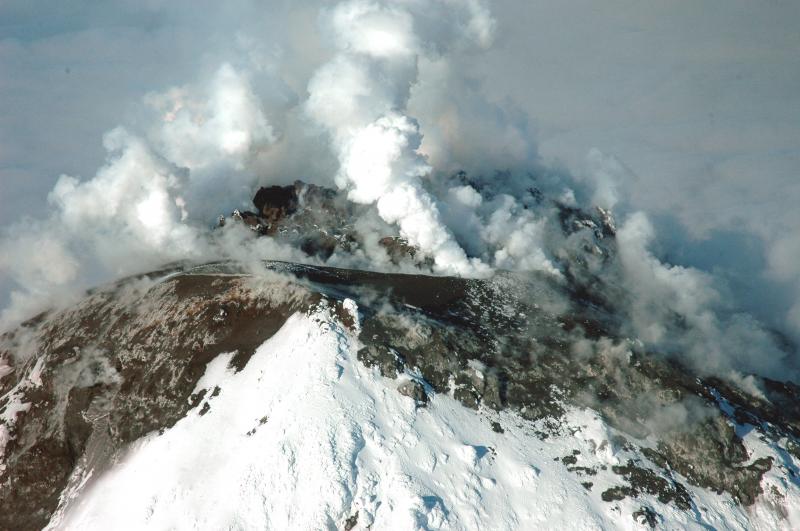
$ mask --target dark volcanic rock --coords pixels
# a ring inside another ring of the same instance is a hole
[[[346,296],[358,302],[361,349],[358,360],[392,378],[404,375],[399,390],[423,405],[430,399],[426,390],[446,394],[477,410],[508,410],[535,424],[535,433],[543,438],[564,433],[567,407],[591,407],[612,427],[630,438],[603,442],[620,448],[632,458],[607,473],[618,482],[600,494],[606,501],[649,495],[686,511],[694,505],[685,483],[730,494],[742,504],[752,504],[761,495],[763,475],[774,465],[770,459],[751,459],[736,431],[735,418],[747,419],[752,429],[785,450],[790,469],[792,451],[800,453],[795,435],[795,409],[791,408],[794,387],[770,383],[765,397],[753,397],[729,384],[699,379],[681,365],[633,348],[615,334],[614,319],[601,307],[568,296],[571,288],[544,276],[500,273],[487,280],[379,273],[269,262],[276,274],[254,277],[243,275],[234,264],[211,264],[184,270],[166,271],[99,290],[70,310],[43,315],[0,340],[0,359],[12,364],[15,372],[0,378],[0,412],[28,403],[6,427],[11,435],[4,453],[5,468],[0,473],[0,529],[37,529],[46,524],[76,466],[102,468],[115,452],[145,434],[171,427],[193,407],[215,407],[205,392],[192,394],[208,362],[223,352],[237,351],[230,364],[235,371],[245,367],[253,351],[279,328],[289,315],[328,300],[346,327],[356,327],[355,318],[340,305]],[[598,473],[574,453],[563,460],[566,469],[580,477],[591,476],[590,489]],[[667,428],[650,421],[655,413],[675,410],[685,413],[685,423]],[[635,440],[652,437],[659,443],[640,449]],[[303,216],[304,195],[298,194],[300,206],[293,216]],[[337,208],[335,200],[322,194],[313,201],[332,201],[330,208]],[[638,516],[649,523],[653,516],[645,512]]]
[[[386,250],[392,262],[398,264],[410,259],[413,260],[416,256],[418,252],[417,248],[409,244],[404,238],[388,236],[379,240],[379,244]]]
[[[270,237],[298,248],[309,256],[327,260],[336,252],[349,253],[364,248],[366,242],[354,226],[358,216],[365,213],[370,207],[350,202],[345,195],[333,189],[297,181],[293,185],[261,187],[252,200],[257,212],[235,210],[231,217],[260,235]],[[423,256],[415,246],[409,244],[407,240],[395,235],[382,237],[378,242],[386,251],[391,262],[395,264],[406,263],[427,270],[431,269],[433,262],[429,257]],[[218,221],[218,228],[226,227],[228,221],[223,214]]]
[[[259,189],[253,199],[253,202],[259,214],[269,223],[275,223],[292,214],[296,211],[299,205],[298,190],[298,185],[293,185],[289,186],[275,186],[263,187]]]
[[[14,374],[3,379],[4,389],[14,384],[18,394],[7,392],[0,402],[0,408],[7,407],[12,398],[32,405],[29,410],[18,413],[4,455],[5,468],[0,475],[0,529],[40,529],[46,524],[70,475],[94,432],[103,429],[112,451],[154,430],[169,428],[199,401],[191,401],[191,393],[209,361],[222,352],[237,352],[231,363],[241,369],[255,349],[276,331],[290,314],[305,309],[319,300],[319,296],[291,284],[262,284],[246,277],[194,275],[179,275],[146,288],[121,287],[97,292],[73,309],[53,315],[39,325],[16,332],[28,334],[39,356],[35,359],[17,361]],[[14,347],[15,333],[3,337],[3,345]],[[19,352],[0,351],[2,358],[12,361]],[[31,377],[38,361],[44,365],[39,376]]]
[[[647,525],[651,528],[655,528],[656,524],[660,522],[659,515],[651,508],[643,505],[640,509],[632,513],[633,519],[638,523],[642,525]]]
[[[629,460],[625,466],[613,466],[613,472],[625,478],[629,485],[613,487],[603,492],[601,496],[604,501],[620,500],[628,496],[636,496],[640,493],[646,493],[657,497],[660,502],[665,504],[672,503],[680,509],[688,510],[692,503],[689,494],[683,485],[673,480],[666,479],[659,474],[651,470],[637,466],[634,462]]]
[[[308,255],[327,260],[338,248],[347,253],[362,244],[360,237],[352,225],[356,212],[365,208],[351,203],[332,189],[296,181],[293,185],[264,187],[259,189],[253,200],[257,212],[235,211],[232,216],[234,220],[238,220],[260,235],[271,237],[300,249]],[[223,215],[217,226],[222,227],[226,226],[226,220]]]

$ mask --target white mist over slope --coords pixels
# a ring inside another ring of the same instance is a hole
[[[627,5],[605,9],[571,1],[552,13],[541,7],[463,0],[351,1],[334,3],[246,2],[183,4],[156,1],[100,7],[79,2],[55,9],[47,23],[33,24],[35,8],[14,2],[4,7],[7,37],[0,41],[0,67],[18,75],[4,75],[0,89],[14,95],[0,104],[11,118],[0,130],[3,184],[3,203],[18,185],[16,162],[47,158],[52,188],[42,209],[28,210],[29,219],[9,218],[0,238],[0,290],[8,294],[0,321],[6,327],[55,302],[63,304],[91,285],[178,259],[259,258],[308,259],[300,253],[229,230],[213,241],[207,234],[217,215],[247,204],[257,184],[290,182],[298,178],[341,188],[356,202],[374,205],[376,213],[433,258],[436,273],[479,275],[496,268],[543,272],[561,278],[558,260],[580,243],[558,235],[554,210],[529,204],[520,198],[532,183],[565,205],[614,209],[620,229],[621,281],[631,288],[631,332],[652,346],[681,351],[711,371],[750,371],[787,378],[785,359],[763,327],[740,310],[743,306],[790,335],[800,338],[800,280],[796,180],[791,157],[765,167],[765,196],[786,195],[775,209],[769,197],[732,215],[719,215],[719,197],[742,197],[722,185],[703,188],[700,201],[691,202],[696,185],[683,176],[673,192],[667,170],[676,169],[690,141],[680,141],[680,124],[668,123],[670,161],[630,170],[628,158],[630,144],[608,138],[630,137],[663,119],[664,109],[652,117],[644,103],[655,98],[673,111],[682,109],[667,81],[676,80],[713,92],[720,85],[685,74],[675,42],[684,32],[703,45],[693,19],[709,20],[698,11],[649,11]],[[762,32],[774,21],[775,51],[764,44],[753,51],[740,44],[726,57],[727,36],[710,36],[699,62],[733,68],[741,56],[748,60],[742,70],[770,86],[791,87],[796,80],[774,75],[797,34],[776,16],[750,17],[750,10],[737,3],[723,18],[732,30],[753,27]],[[67,142],[52,156],[66,161],[62,167],[38,150],[30,128],[46,115],[61,116],[49,99],[78,101],[71,117],[49,118],[54,130],[72,124],[103,124],[106,161],[98,171],[70,157],[100,158],[96,148]],[[717,229],[757,235],[763,262],[744,269],[738,239],[725,246],[731,258],[723,263],[694,239]],[[668,71],[645,72],[634,46],[651,28],[671,54]],[[738,175],[733,189],[747,191],[764,158],[718,160],[708,159]],[[575,174],[548,166],[540,158],[529,119],[537,124],[543,147],[571,163]],[[20,79],[30,79],[42,106],[20,118],[9,106],[26,101]],[[658,218],[638,212],[643,205],[661,215],[668,204],[685,223],[683,230],[663,231]],[[792,149],[790,129],[778,127],[762,143],[777,156]],[[709,153],[720,144],[729,155],[745,148],[739,142],[712,136],[702,144]],[[607,73],[585,51],[608,51],[618,60]],[[104,69],[123,56],[132,66],[115,82]],[[697,251],[681,266],[661,260],[688,247]],[[50,78],[26,67],[32,57],[50,64]],[[630,101],[640,128],[622,133]],[[459,169],[480,180],[484,187],[450,178]],[[601,22],[612,22],[625,30],[605,35]],[[588,37],[567,43],[560,35],[578,32]],[[589,146],[627,155],[620,161]],[[773,290],[750,297],[762,283]],[[598,89],[596,77],[612,80]],[[581,148],[566,158],[565,147]],[[153,67],[166,58],[169,68]],[[98,64],[87,58],[99,52]],[[589,153],[585,169],[578,164]]]
[[[91,179],[61,176],[48,197],[48,212],[10,226],[2,240],[2,268],[15,287],[2,321],[11,324],[57,300],[66,301],[89,285],[176,259],[208,259],[243,254],[233,244],[206,239],[207,228],[218,214],[246,204],[257,183],[304,179],[340,186],[354,202],[374,204],[378,214],[432,259],[435,272],[463,275],[486,275],[492,266],[539,268],[558,274],[537,245],[532,246],[535,259],[530,261],[527,237],[540,230],[523,220],[456,237],[443,218],[441,199],[428,189],[437,170],[429,162],[427,151],[441,153],[456,141],[448,124],[437,124],[435,115],[428,115],[427,131],[444,142],[422,147],[424,134],[411,110],[415,89],[423,105],[455,90],[471,100],[469,111],[490,114],[497,108],[481,100],[478,89],[452,71],[442,77],[453,55],[475,55],[490,46],[495,22],[485,5],[474,0],[458,2],[346,2],[312,11],[276,12],[276,17],[317,16],[322,41],[335,52],[313,68],[295,66],[318,56],[282,57],[280,53],[264,53],[264,44],[238,32],[235,62],[226,62],[192,82],[144,95],[144,111],[126,128],[117,127],[105,135],[106,163]],[[500,206],[505,218],[519,205],[508,195]],[[44,253],[34,255],[23,250],[40,242],[49,248]],[[498,168],[515,161],[484,158],[483,162]],[[516,130],[514,123],[495,122],[495,130]],[[530,162],[535,149],[526,144],[523,156]],[[292,74],[305,69],[305,86]],[[257,88],[281,88],[264,97]],[[482,251],[469,257],[462,246]],[[295,95],[281,98],[292,83]],[[59,237],[53,238],[51,227],[60,227]],[[318,169],[304,160],[322,161]]]
[[[451,35],[466,43],[461,45],[489,46],[494,20],[477,2],[452,3],[428,2],[388,5],[359,2],[347,2],[337,5],[328,16],[337,54],[316,72],[309,83],[309,98],[306,108],[310,116],[330,132],[340,165],[335,180],[339,187],[349,190],[348,197],[358,203],[376,203],[382,219],[399,225],[402,236],[431,255],[439,272],[460,275],[479,274],[489,270],[476,259],[469,260],[441,219],[435,199],[422,188],[421,180],[433,171],[420,149],[422,135],[416,120],[406,114],[411,90],[418,78],[418,62],[431,52],[440,56],[459,43]],[[438,21],[443,27],[434,34],[438,41],[427,41],[413,30],[415,23],[424,17],[414,15],[412,9]],[[460,20],[467,20],[465,27],[453,29]]]
[[[348,330],[323,308],[308,315],[293,315],[275,336],[259,347],[242,371],[236,372],[229,366],[233,354],[222,354],[210,362],[196,390],[206,389],[205,399],[169,430],[140,439],[106,471],[91,473],[77,467],[73,481],[78,488],[62,496],[62,504],[47,529],[382,529],[413,530],[442,529],[641,529],[642,524],[629,515],[643,504],[652,504],[671,526],[686,529],[789,529],[800,517],[792,502],[798,488],[790,487],[784,516],[761,500],[746,510],[730,499],[690,486],[696,507],[686,512],[646,494],[609,505],[599,494],[619,480],[609,469],[589,477],[595,486],[588,490],[561,459],[569,455],[584,467],[623,465],[632,455],[612,440],[615,433],[592,410],[574,410],[567,414],[565,435],[540,439],[516,414],[469,410],[450,396],[433,395],[428,406],[419,407],[395,388],[416,375],[404,374],[399,381],[387,379],[357,361],[357,331]],[[755,435],[747,440],[757,456],[770,450]],[[358,323],[355,303],[344,302]],[[504,426],[502,435],[491,428],[498,420]]]

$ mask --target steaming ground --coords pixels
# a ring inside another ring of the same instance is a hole
[[[62,495],[62,505],[46,529],[238,528],[245,529],[462,529],[597,528],[640,529],[647,524],[646,512],[636,513],[643,501],[659,509],[658,521],[686,529],[727,528],[777,529],[789,526],[800,517],[791,503],[784,518],[771,513],[767,505],[753,507],[751,520],[713,494],[692,489],[699,511],[693,513],[660,503],[652,496],[611,505],[599,497],[609,478],[593,477],[594,489],[564,468],[568,456],[585,468],[623,464],[627,451],[603,446],[611,430],[591,411],[571,410],[563,422],[576,427],[576,434],[539,440],[533,427],[508,414],[468,409],[449,396],[437,395],[424,407],[394,389],[410,381],[408,374],[393,382],[357,362],[358,336],[323,310],[312,315],[293,315],[272,338],[258,348],[242,372],[231,370],[232,354],[222,354],[210,362],[195,391],[205,390],[208,396],[172,428],[134,443],[110,470],[95,477],[90,470],[75,479],[75,489]],[[349,298],[344,305],[351,313],[359,310]]]
[[[508,273],[484,280],[380,273],[272,262],[269,274],[247,274],[234,262],[165,269],[98,289],[69,310],[51,313],[0,338],[0,528],[18,529],[193,528],[200,527],[465,529],[537,527],[644,528],[793,529],[797,524],[800,412],[797,387],[763,379],[764,396],[651,355],[612,332],[614,317],[574,296],[565,301],[554,296],[568,290],[547,278]]]
[[[469,53],[451,49],[447,56],[419,61],[420,75],[411,92],[409,115],[418,119],[423,134],[422,148],[432,166],[447,173],[462,169],[487,176],[499,168],[531,169],[524,164],[535,136],[542,154],[562,160],[578,175],[593,180],[597,172],[585,156],[593,146],[619,157],[636,175],[622,187],[636,208],[653,213],[662,247],[659,255],[725,276],[740,304],[772,325],[795,334],[797,273],[798,180],[798,110],[797,5],[790,2],[759,4],[710,0],[698,5],[649,6],[615,2],[603,4],[572,0],[553,6],[497,0],[488,6],[495,21],[495,40],[485,52]],[[6,226],[25,214],[39,218],[47,208],[46,193],[63,173],[89,180],[104,159],[100,136],[121,123],[139,135],[158,128],[147,105],[138,105],[144,95],[197,84],[207,88],[222,63],[251,74],[255,93],[279,141],[256,175],[266,182],[331,181],[336,161],[327,148],[327,139],[299,140],[306,130],[295,109],[307,99],[308,81],[336,48],[315,2],[228,2],[224,8],[214,3],[148,2],[144,5],[118,0],[103,4],[73,0],[57,9],[37,2],[4,1],[0,26],[0,67],[5,82],[0,86],[0,145],[0,223]],[[431,16],[415,21],[414,32],[446,32]],[[0,274],[2,307],[15,286],[5,272]],[[453,33],[477,34],[463,19]]]
[[[630,200],[632,173],[621,161],[597,151],[590,152],[588,173],[575,175],[542,162],[523,112],[487,91],[483,84],[503,83],[503,76],[476,81],[469,64],[508,45],[498,16],[480,0],[383,2],[349,1],[297,9],[277,3],[266,25],[271,41],[258,23],[250,7],[235,5],[226,16],[191,18],[220,44],[218,53],[205,54],[202,65],[146,92],[133,116],[102,136],[107,160],[93,176],[59,175],[47,198],[47,206],[4,228],[0,246],[0,267],[10,292],[0,318],[4,329],[55,305],[66,308],[92,286],[178,260],[198,262],[232,258],[256,268],[264,258],[390,271],[420,270],[430,274],[484,277],[505,270],[547,275],[553,282],[597,286],[618,311],[626,332],[647,348],[689,364],[702,374],[715,374],[759,391],[749,378],[752,374],[797,381],[797,271],[794,209],[787,207],[776,223],[764,225],[768,275],[787,288],[747,309],[748,299],[735,296],[750,279],[735,283],[709,259],[706,270],[667,261],[655,219]],[[325,257],[272,238],[259,238],[237,223],[212,232],[217,216],[247,207],[259,183],[291,182],[298,178],[337,188],[342,198],[359,207],[351,222],[359,235],[356,244]],[[402,238],[424,258],[415,264],[395,264],[378,242],[386,236]],[[233,25],[231,19],[247,21],[228,41],[212,28]],[[148,8],[176,20],[183,16],[171,7]],[[601,242],[603,219],[615,236]],[[12,57],[20,44],[14,41],[3,46]],[[791,40],[792,34],[781,30],[780,39]],[[789,199],[797,188],[785,186]]]
[[[9,529],[138,527],[338,527],[356,529],[385,524],[406,529],[543,526],[671,526],[731,529],[793,529],[797,518],[800,412],[798,387],[773,380],[753,379],[764,391],[697,373],[617,335],[616,315],[586,301],[585,296],[547,276],[507,273],[480,280],[438,276],[390,274],[273,262],[265,264],[271,272],[247,273],[240,264],[228,262],[170,268],[97,289],[71,308],[47,314],[0,338],[0,527]]]
[[[224,3],[65,3],[55,7],[13,1],[0,8],[0,211],[0,332],[0,421],[0,521],[13,529],[186,527],[475,529],[649,527],[792,529],[798,526],[800,271],[797,108],[797,6],[590,6],[577,0],[550,7],[475,0]],[[39,171],[50,192],[33,208],[16,199]],[[542,158],[541,151],[567,161],[570,169]]]

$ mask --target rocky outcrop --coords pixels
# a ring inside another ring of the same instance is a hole
[[[271,336],[294,311],[302,311],[319,299],[318,295],[286,282],[263,284],[244,277],[178,275],[153,284],[149,280],[98,291],[73,309],[38,319],[3,337],[0,358],[11,364],[15,371],[0,380],[0,410],[16,409],[21,410],[0,429],[6,428],[9,439],[0,455],[0,529],[41,529],[48,521],[74,468],[84,459],[100,470],[116,450],[148,433],[170,427],[203,398],[192,393],[208,362],[223,352],[237,352],[231,363],[241,369],[257,346]],[[85,453],[88,447],[95,447],[91,455]]]
[[[273,238],[297,248],[310,256],[326,260],[337,250],[349,252],[360,243],[360,236],[352,225],[358,206],[349,202],[332,189],[296,181],[293,185],[261,187],[252,200],[257,212],[235,210],[229,218],[221,216],[218,226],[223,228],[229,219],[242,223],[259,235]]]
[[[769,395],[756,397],[728,383],[699,378],[683,366],[655,354],[627,348],[626,340],[616,335],[614,318],[601,305],[587,305],[562,283],[545,276],[499,273],[487,280],[379,273],[269,262],[263,276],[244,275],[235,264],[217,264],[163,271],[98,290],[71,310],[43,315],[1,338],[0,359],[14,370],[0,378],[0,425],[5,434],[0,475],[0,529],[37,529],[47,522],[77,466],[102,470],[117,451],[146,434],[169,428],[195,406],[213,407],[195,387],[209,361],[224,352],[237,352],[230,362],[231,371],[243,369],[256,347],[273,334],[293,312],[304,312],[325,300],[345,326],[356,326],[351,309],[340,302],[350,298],[358,304],[361,348],[357,359],[388,377],[400,379],[397,388],[422,408],[437,392],[452,396],[471,409],[512,412],[543,440],[576,429],[564,420],[569,408],[592,408],[616,434],[602,443],[617,448],[627,460],[606,470],[584,466],[576,454],[561,459],[567,471],[580,477],[589,491],[604,476],[602,499],[611,504],[622,498],[650,497],[685,511],[694,508],[691,487],[730,495],[738,504],[752,505],[765,493],[764,474],[778,475],[790,486],[798,468],[797,412],[792,400],[794,386],[768,383]],[[758,433],[775,457],[754,457],[742,438],[746,430]],[[657,508],[646,506],[633,519],[660,522]],[[495,421],[491,429],[502,434],[503,426]],[[572,301],[553,307],[549,300]],[[784,488],[773,481],[771,490]]]
[[[291,186],[275,186],[263,187],[259,189],[253,199],[257,212],[267,223],[272,224],[276,223],[293,214],[297,211],[299,204],[299,195],[298,190],[301,194],[303,190],[303,185],[299,183]]]
[[[222,215],[218,221],[218,227],[223,227],[230,221],[242,223],[259,235],[273,238],[299,249],[307,255],[323,260],[329,259],[335,252],[350,253],[365,246],[363,235],[357,231],[354,224],[359,215],[365,212],[368,207],[352,203],[342,194],[333,189],[297,181],[293,185],[261,187],[252,199],[256,212],[235,210],[229,217]],[[422,255],[416,247],[398,235],[389,235],[379,239],[378,244],[385,249],[390,261],[395,264],[417,265],[429,270],[433,262]]]

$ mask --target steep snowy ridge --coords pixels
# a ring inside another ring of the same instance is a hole
[[[786,500],[784,517],[769,507],[769,495],[749,509],[734,503],[730,497],[688,486],[694,500],[688,512],[646,494],[609,503],[599,494],[615,482],[610,469],[635,457],[634,450],[615,443],[615,433],[592,410],[569,408],[562,427],[563,435],[539,438],[534,424],[509,411],[471,410],[448,395],[431,393],[425,406],[396,391],[399,384],[419,376],[410,370],[394,381],[357,361],[359,322],[354,301],[346,300],[343,305],[354,317],[346,326],[324,300],[311,310],[294,314],[276,334],[259,347],[240,372],[232,366],[233,353],[222,354],[210,361],[195,390],[204,397],[185,417],[159,435],[157,431],[135,442],[106,472],[91,478],[91,471],[76,470],[72,485],[82,485],[84,490],[65,493],[48,529],[543,529],[640,529],[648,523],[669,528],[792,529],[800,525],[797,498]],[[755,454],[770,452],[769,446],[743,433]]]
[[[12,431],[16,423],[17,415],[30,409],[32,403],[25,401],[24,391],[33,388],[41,386],[41,373],[44,363],[44,359],[38,359],[28,375],[14,386],[4,398],[8,400],[0,412],[0,475],[4,472],[6,467],[4,457],[6,447],[12,438]],[[0,366],[0,378],[12,372],[6,363]]]

